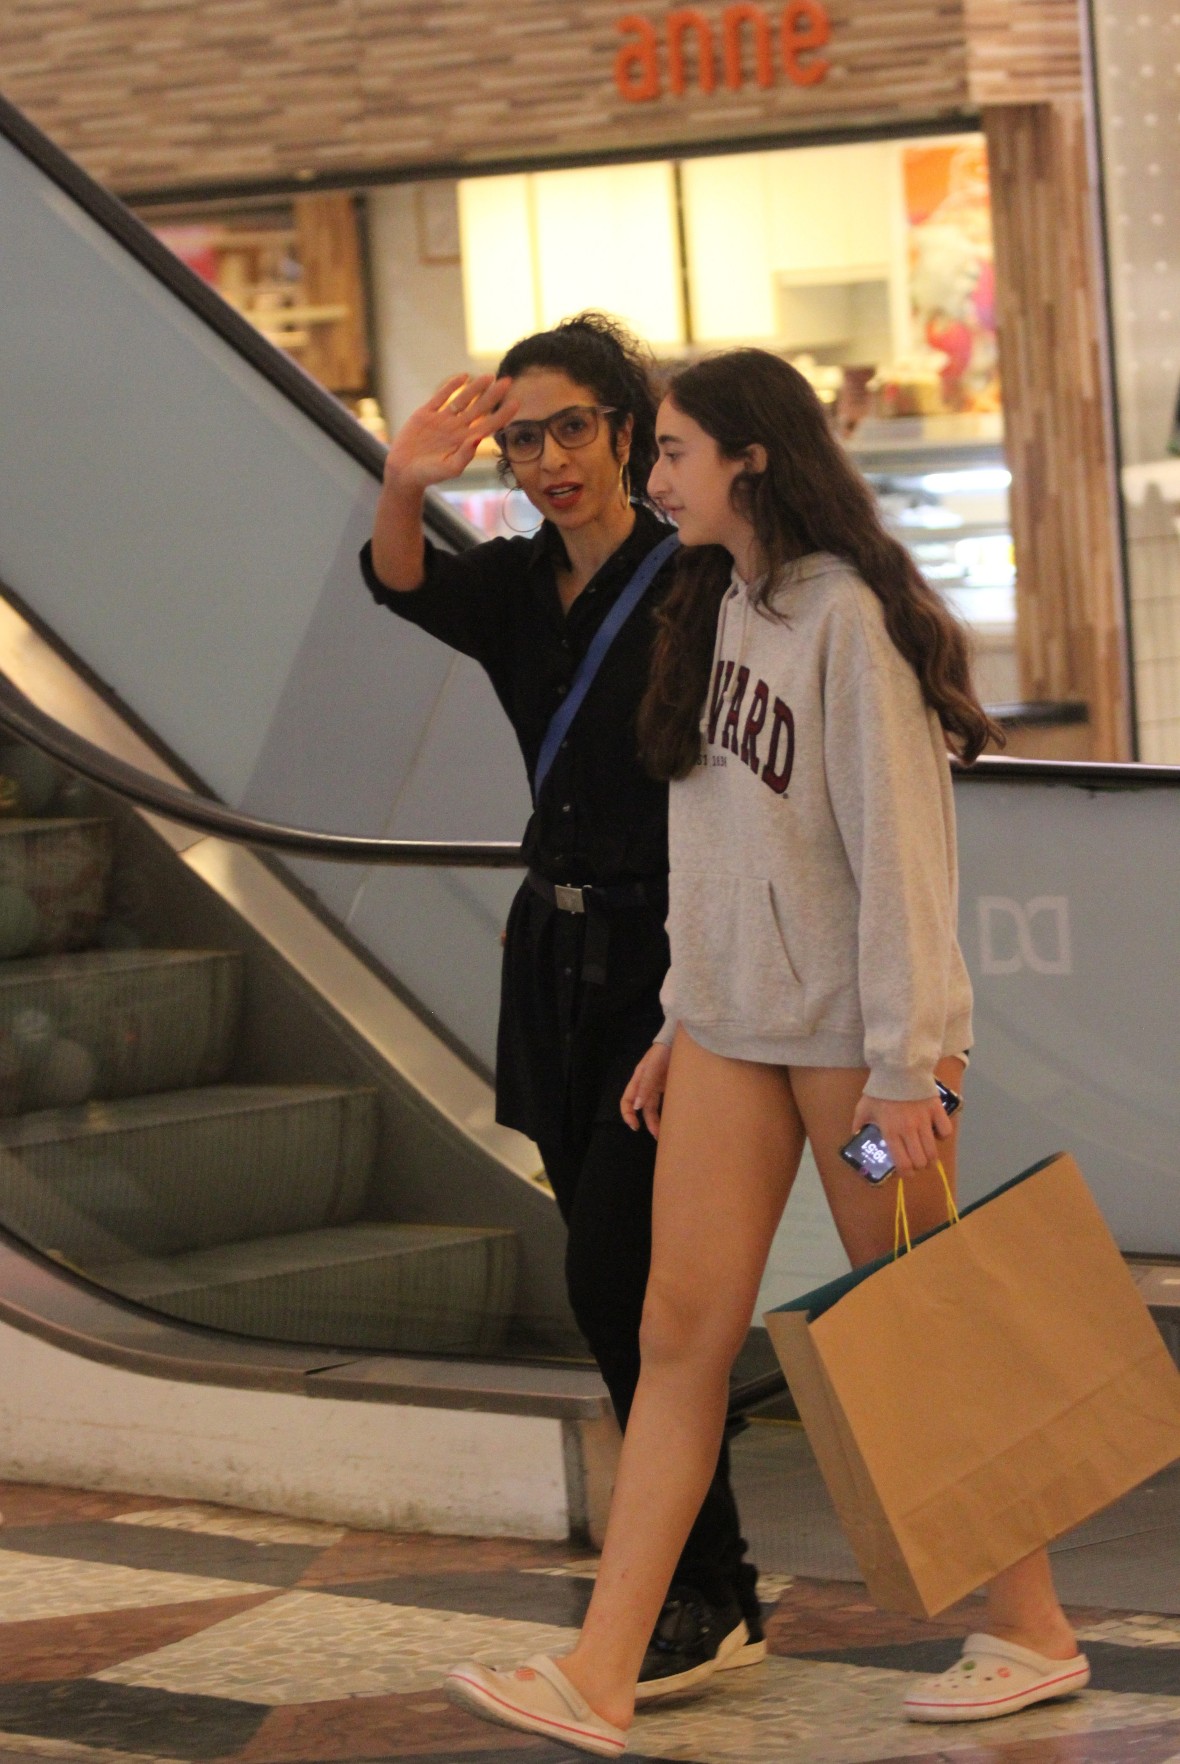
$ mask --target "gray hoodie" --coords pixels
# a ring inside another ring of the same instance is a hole
[[[961,1054],[971,1046],[971,986],[956,938],[957,870],[951,777],[943,730],[923,698],[916,676],[887,635],[881,603],[849,564],[818,552],[788,567],[773,598],[773,612],[755,607],[750,589],[736,574],[721,606],[698,767],[670,791],[670,971],[661,997],[667,1019],[659,1040],[670,1041],[678,1020],[704,1048],[730,1057],[775,1064],[870,1068],[869,1095],[910,1101],[934,1095],[933,1067],[943,1054]]]

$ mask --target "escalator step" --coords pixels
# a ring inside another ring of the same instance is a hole
[[[44,1111],[0,1122],[0,1222],[43,1252],[86,1270],[145,1256],[168,1256],[258,1238],[352,1222],[360,1210],[373,1163],[376,1139],[376,1094],[368,1089],[320,1085],[220,1086]]]
[[[95,950],[0,963],[0,1112],[5,1115],[73,1103],[132,1096],[213,1084],[226,1073],[234,1050],[242,986],[242,958],[237,952],[192,950]]]
[[[340,1347],[428,1353],[490,1351],[500,1342],[515,1299],[517,1241],[513,1230],[363,1222],[348,1227],[285,1235],[161,1260],[134,1262],[103,1270],[102,1282],[120,1294],[179,1318],[242,1334]]]
[[[0,959],[40,955],[82,948],[94,941],[106,914],[113,850],[113,833],[109,820],[98,818],[48,818],[44,819],[0,819]]]

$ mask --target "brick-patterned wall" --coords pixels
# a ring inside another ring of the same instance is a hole
[[[612,80],[620,17],[636,10],[662,28],[664,0],[500,0],[259,0],[10,0],[0,11],[0,90],[99,178],[122,191],[270,180],[506,158],[555,156],[936,118],[984,105],[1076,95],[1080,88],[1078,0],[827,0],[832,27],[828,78],[812,86],[793,85],[778,66],[774,86],[665,95],[645,103],[623,100]],[[722,0],[702,0],[701,12],[718,27]]]
[[[9,0],[0,10],[0,90],[105,183],[125,193],[508,158],[555,156],[958,116],[971,108],[962,0],[827,0],[832,26],[827,79],[810,87],[790,83],[777,60],[775,85],[671,96],[633,103],[620,96],[612,80],[620,17],[637,10],[662,28],[665,0],[500,0],[235,0]],[[701,0],[701,11],[717,27],[723,0]]]
[[[969,84],[972,97],[978,105],[1027,103],[1080,97],[1082,87],[1081,25],[1079,0],[964,0],[965,29],[969,50]]]

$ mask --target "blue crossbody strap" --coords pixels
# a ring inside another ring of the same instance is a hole
[[[551,720],[542,742],[533,780],[533,799],[535,804],[556,755],[614,639],[642,598],[663,565],[679,546],[679,535],[673,532],[646,555],[602,622],[576,671],[567,694]]]

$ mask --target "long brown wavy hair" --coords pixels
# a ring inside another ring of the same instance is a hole
[[[973,691],[966,631],[919,572],[906,549],[885,531],[871,490],[836,439],[821,401],[803,375],[775,355],[746,347],[703,360],[674,375],[667,393],[673,404],[712,437],[724,459],[742,459],[756,442],[767,451],[766,471],[739,473],[731,489],[735,508],[752,523],[764,573],[757,603],[766,605],[786,564],[812,552],[834,553],[854,568],[881,602],[889,637],[917,675],[925,701],[935,710],[953,748],[965,763],[974,762],[990,738],[1002,746],[1003,738]],[[637,719],[641,754],[652,776],[669,780],[687,777],[700,757],[699,716],[706,695],[719,607],[730,580],[731,556],[719,546],[685,548],[674,583],[659,609],[651,676]]]

